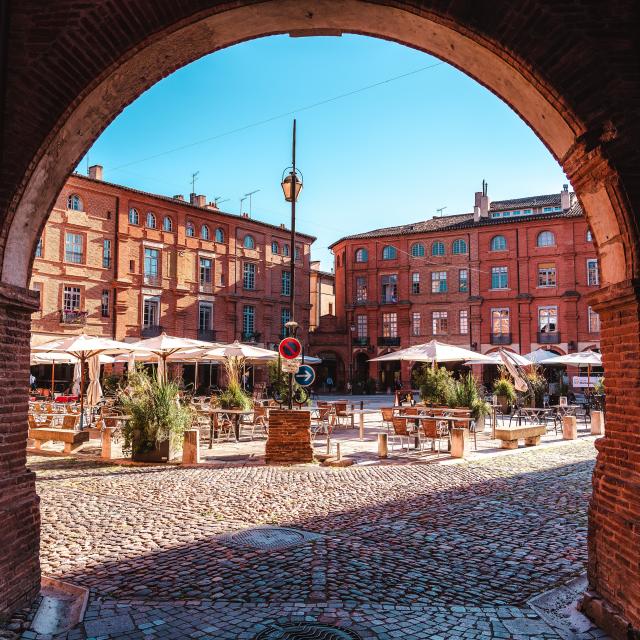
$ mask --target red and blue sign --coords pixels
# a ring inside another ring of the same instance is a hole
[[[282,357],[288,360],[294,359],[301,355],[302,349],[301,343],[297,339],[293,337],[287,337],[282,340],[279,345],[279,352]]]

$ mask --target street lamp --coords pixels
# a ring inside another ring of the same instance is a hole
[[[296,220],[296,202],[302,189],[302,175],[296,168],[296,119],[293,120],[292,144],[292,164],[283,173],[281,184],[286,202],[291,202],[290,249],[290,316],[286,326],[290,336],[295,336],[297,331],[298,325],[294,319],[295,287],[295,259],[296,255],[295,246]],[[289,373],[289,409],[293,409],[293,373]]]

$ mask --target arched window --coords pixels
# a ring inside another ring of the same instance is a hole
[[[283,254],[285,257],[289,256],[290,251],[289,246],[288,244],[284,244],[283,247]]]
[[[169,232],[173,231],[173,225],[172,220],[169,216],[165,216],[163,220],[163,230]]]
[[[390,245],[388,245],[383,248],[382,257],[383,260],[389,260],[396,259],[397,255],[397,251],[396,248]]]
[[[222,228],[217,228],[215,232],[215,238],[216,242],[220,242],[220,243],[224,242],[224,232]]]
[[[432,256],[444,256],[445,254],[445,248],[444,243],[440,241],[437,241],[433,243],[431,251]]]
[[[425,255],[425,248],[423,244],[421,243],[416,243],[411,246],[411,256],[414,257],[424,257]]]
[[[507,243],[505,237],[501,235],[496,235],[491,240],[490,247],[491,251],[503,251],[507,249]]]
[[[194,226],[192,222],[187,222],[186,227],[186,236],[189,237],[195,237],[195,230]]]
[[[456,239],[453,244],[453,254],[467,254],[467,242],[463,239]]]
[[[156,219],[155,215],[151,212],[148,212],[146,220],[146,226],[151,229],[155,229],[156,227]]]
[[[138,225],[139,223],[139,215],[137,209],[133,208],[129,208],[129,214],[128,218],[129,220],[129,224]]]
[[[254,237],[248,234],[244,238],[243,244],[244,248],[251,249],[255,249],[255,242]]]
[[[356,250],[355,255],[355,261],[358,263],[363,263],[368,261],[368,253],[367,249],[363,248],[360,248]]]
[[[586,235],[586,241],[588,242],[592,242],[593,240],[592,234],[590,230],[587,230]]]
[[[279,252],[279,246],[277,241],[272,241],[271,247],[271,251],[273,255],[277,255]]]
[[[78,211],[83,211],[83,205],[82,200],[79,195],[75,194],[70,194],[67,199],[67,209]]]
[[[200,237],[204,240],[209,240],[210,238],[210,234],[209,227],[205,224],[204,223],[201,227]]]
[[[555,241],[555,234],[550,231],[542,231],[537,238],[537,247],[544,247],[555,246],[556,242]]]

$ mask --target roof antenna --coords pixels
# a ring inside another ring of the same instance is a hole
[[[445,207],[437,208],[437,212],[440,218],[441,216],[442,218],[442,213],[447,207],[448,206],[443,206]]]
[[[192,180],[191,178],[192,184],[192,193],[196,194],[195,193],[195,183],[199,174],[199,171],[197,171],[192,174]]]
[[[483,179],[482,184],[482,190],[483,196],[487,196],[488,187],[488,183]]]

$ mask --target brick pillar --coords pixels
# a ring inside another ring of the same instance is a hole
[[[599,451],[593,478],[593,493],[589,507],[588,562],[589,591],[583,601],[584,611],[614,638],[640,637],[640,337],[640,281],[627,281],[602,290],[591,296],[591,304],[601,317],[601,343],[605,373],[607,413],[607,428],[604,436],[594,444]],[[638,636],[627,634],[633,628]]]
[[[39,544],[40,528],[39,499],[35,490],[35,475],[26,468],[26,456],[30,338],[31,313],[38,308],[37,297],[27,290],[0,284],[0,621],[19,608],[28,604],[38,595],[40,583]]]
[[[311,443],[310,420],[310,412],[306,410],[270,410],[269,417],[268,439],[266,444],[265,455],[267,464],[293,464],[308,463],[313,461],[313,449]]]

